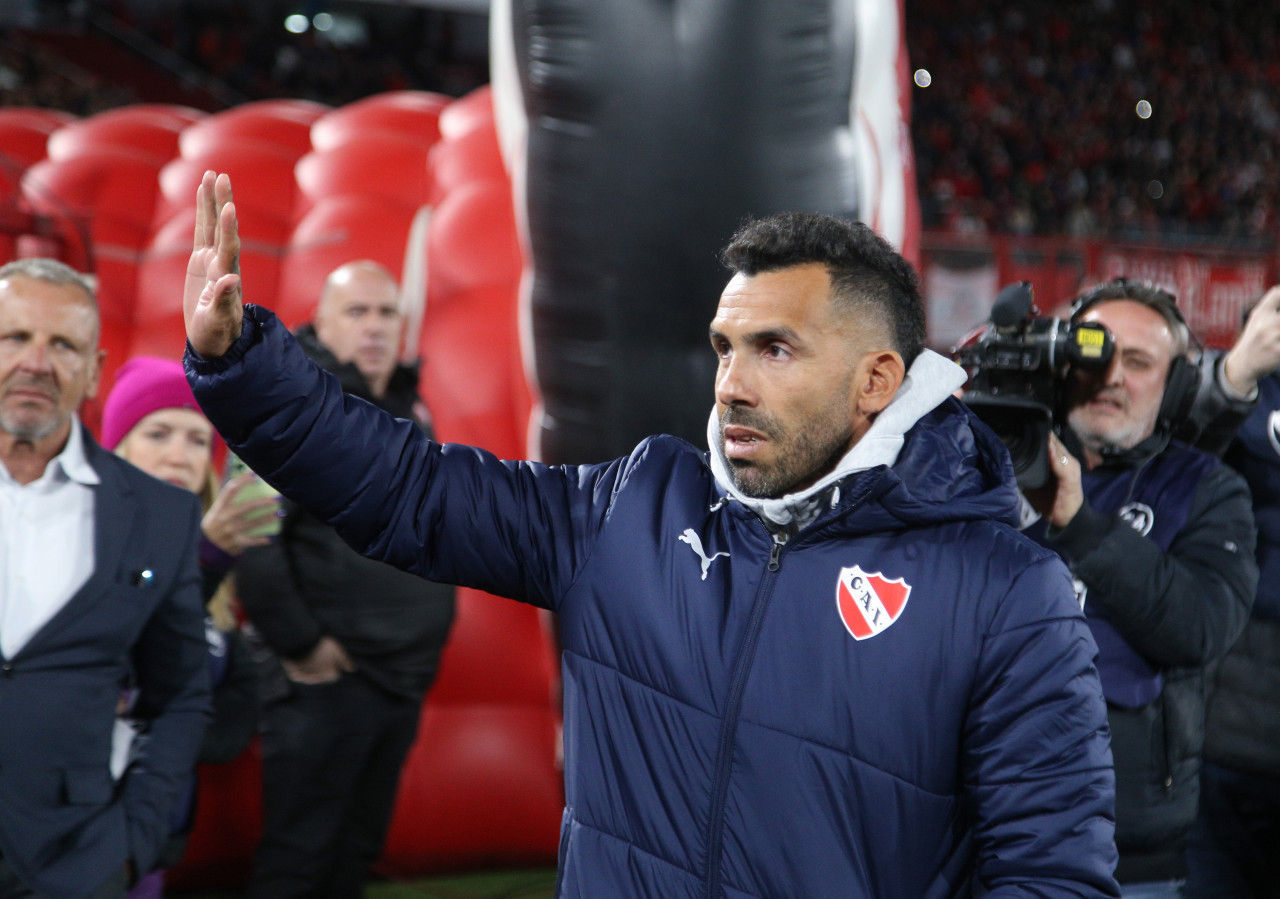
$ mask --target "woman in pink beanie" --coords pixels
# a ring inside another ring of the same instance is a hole
[[[207,730],[198,760],[201,764],[231,761],[247,747],[257,727],[256,675],[232,613],[230,583],[223,580],[237,557],[247,547],[265,544],[270,538],[262,535],[264,524],[276,520],[278,498],[269,497],[237,502],[238,494],[256,478],[252,474],[240,475],[219,491],[214,461],[215,450],[222,451],[222,444],[196,402],[179,361],[137,356],[121,367],[102,411],[101,444],[149,474],[199,495],[204,511],[199,559],[209,617],[205,631],[210,644],[210,680],[214,690],[214,717]],[[129,893],[129,899],[154,899],[163,895],[164,869],[179,860],[194,818],[195,783],[194,772],[191,787],[171,820],[171,839],[161,859],[161,869],[146,873]],[[122,764],[127,764],[128,696],[122,701],[121,748]]]

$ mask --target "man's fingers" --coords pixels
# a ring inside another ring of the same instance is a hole
[[[1064,474],[1069,470],[1072,459],[1065,446],[1055,434],[1049,433],[1048,449],[1051,467],[1056,475]]]
[[[203,180],[197,188],[196,199],[195,220],[193,240],[193,249],[197,251],[204,247],[205,231],[205,186]]]
[[[239,302],[238,293],[240,281],[240,275],[233,273],[227,273],[207,285],[200,298],[200,305],[224,309],[231,307]]]
[[[234,203],[229,202],[221,207],[218,223],[218,261],[221,272],[239,272],[240,241],[238,235],[238,223]]]
[[[195,243],[197,248],[208,248],[213,246],[216,238],[216,228],[217,216],[214,195],[215,174],[211,171],[206,171],[202,177],[201,183],[197,190],[196,229]]]
[[[1280,285],[1270,288],[1259,303],[1257,307],[1270,313],[1280,313]]]
[[[217,203],[217,207],[220,211],[227,204],[232,202],[233,198],[232,188],[229,174],[223,173],[216,176],[214,187],[214,192]]]

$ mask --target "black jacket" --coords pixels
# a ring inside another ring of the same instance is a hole
[[[1064,556],[1084,592],[1086,611],[1099,610],[1119,636],[1159,677],[1158,695],[1138,707],[1126,707],[1107,697],[1117,778],[1116,838],[1121,858],[1115,875],[1122,882],[1171,879],[1183,873],[1181,846],[1198,808],[1200,760],[1205,736],[1204,667],[1225,654],[1245,626],[1258,577],[1254,556],[1255,536],[1248,489],[1237,473],[1176,442],[1153,459],[1130,459],[1104,465],[1084,475],[1085,504],[1065,529],[1045,534],[1043,522],[1028,531]],[[1164,549],[1116,509],[1098,510],[1103,494],[1154,508],[1157,522],[1169,502],[1170,482],[1183,494],[1183,521]],[[1103,656],[1108,651],[1095,629]]]
[[[1280,769],[1280,575],[1280,444],[1275,425],[1280,419],[1280,374],[1274,373],[1260,381],[1258,399],[1249,403],[1226,397],[1216,377],[1206,382],[1206,401],[1196,405],[1203,422],[1200,445],[1214,452],[1226,452],[1225,460],[1245,477],[1253,492],[1253,509],[1258,528],[1257,556],[1262,573],[1254,608],[1246,629],[1227,656],[1211,669],[1205,757],[1238,770],[1274,777]]]
[[[290,501],[283,500],[285,514],[280,534],[270,545],[245,551],[236,569],[240,601],[256,633],[274,654],[293,659],[305,657],[325,634],[333,637],[346,649],[358,673],[389,692],[410,699],[420,700],[432,682],[454,615],[454,587],[429,582],[357,554],[329,527]],[[383,399],[375,400],[365,379],[353,364],[340,364],[318,341],[310,324],[296,334],[311,359],[339,377],[345,393],[366,400],[402,418],[414,420],[427,429],[416,411],[417,368],[398,366]],[[286,684],[277,664],[264,685],[264,702],[276,698]]]

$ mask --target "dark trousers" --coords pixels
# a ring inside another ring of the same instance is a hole
[[[22,883],[4,858],[0,855],[0,899],[42,899],[42,894],[38,894]],[[84,898],[86,899],[121,899],[125,896],[126,876],[123,863],[119,870],[108,876],[98,888]]]
[[[255,855],[253,872],[247,895],[251,899],[355,899],[363,895],[363,884],[369,869],[380,854],[393,809],[401,768],[416,735],[421,702],[394,697],[357,675],[344,675],[337,683],[319,685],[293,685],[292,695],[266,706],[263,721],[263,835]]]
[[[1201,771],[1201,794],[1199,815],[1188,838],[1186,853],[1188,873],[1185,895],[1197,899],[1220,897],[1224,899],[1272,899],[1280,894],[1280,778],[1250,774],[1206,761]]]

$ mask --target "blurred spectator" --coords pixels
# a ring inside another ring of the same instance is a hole
[[[52,259],[25,259],[0,268],[0,575],[0,758],[0,897],[67,896],[113,899],[123,896],[127,880],[154,867],[169,833],[169,818],[186,788],[208,718],[209,692],[196,559],[199,518],[195,497],[143,474],[96,444],[74,412],[96,390],[102,357],[97,345],[99,320],[91,285],[79,274]],[[136,692],[133,711],[147,733],[136,745],[136,763],[113,783],[111,761],[118,701],[130,680]]]
[[[1280,881],[1280,861],[1275,852],[1280,843],[1280,375],[1275,370],[1280,361],[1280,287],[1273,287],[1251,311],[1241,335],[1214,370],[1220,413],[1205,436],[1205,444],[1218,451],[1228,447],[1225,460],[1242,473],[1251,489],[1258,532],[1257,558],[1261,574],[1253,610],[1245,631],[1211,677],[1200,812],[1187,844],[1188,881],[1186,895],[1195,899],[1261,899],[1275,895]]]
[[[269,546],[247,550],[237,570],[240,598],[257,638],[263,643],[263,836],[256,853],[248,896],[252,899],[351,899],[361,896],[367,872],[380,854],[391,815],[401,768],[417,733],[422,700],[433,679],[454,615],[454,588],[426,581],[355,553],[333,529],[288,500],[280,538]],[[310,357],[337,377],[343,391],[426,428],[425,410],[417,398],[417,367],[398,364],[403,325],[395,280],[376,262],[345,263],[329,275],[312,324],[303,326],[296,335]]]
[[[256,673],[232,611],[229,583],[224,580],[235,558],[246,548],[270,542],[258,532],[265,522],[275,522],[279,502],[272,497],[236,501],[254,475],[243,475],[218,491],[213,451],[220,442],[192,395],[179,361],[139,356],[122,366],[103,409],[102,444],[149,475],[197,494],[204,510],[199,557],[207,615],[205,625],[214,713],[195,761],[203,765],[230,762],[246,749],[258,729]],[[196,782],[193,770],[189,787],[170,819],[171,835],[154,871],[145,874],[129,893],[129,899],[149,899],[163,895],[164,870],[179,861],[195,818]]]

